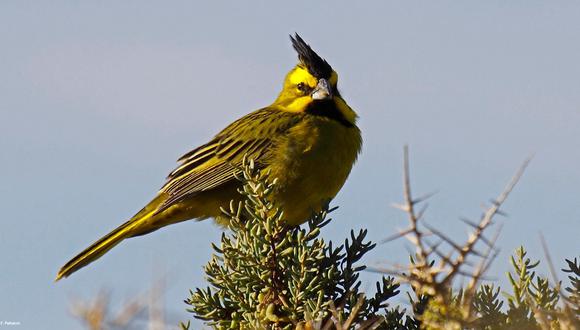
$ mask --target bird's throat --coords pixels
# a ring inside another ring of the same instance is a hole
[[[340,108],[336,101],[333,99],[331,100],[327,100],[313,101],[308,104],[305,110],[305,114],[306,113],[317,116],[325,117],[334,120],[343,125],[347,127],[355,127],[354,123],[349,120],[344,112]]]

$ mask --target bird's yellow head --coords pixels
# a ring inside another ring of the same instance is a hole
[[[310,46],[296,33],[294,37],[290,36],[294,48],[298,54],[299,64],[287,74],[284,84],[283,89],[273,104],[282,110],[292,112],[304,112],[327,117],[337,120],[343,124],[349,126],[355,126],[357,115],[346,103],[337,89],[338,75],[327,62],[314,52]]]

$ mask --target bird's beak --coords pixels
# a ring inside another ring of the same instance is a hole
[[[330,85],[326,79],[320,78],[316,87],[311,94],[312,99],[317,100],[324,100],[332,98],[332,90],[330,86]]]

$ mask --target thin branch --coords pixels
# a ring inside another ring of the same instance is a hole
[[[490,207],[485,211],[480,220],[479,224],[467,241],[457,258],[457,263],[463,263],[469,254],[475,254],[474,249],[475,245],[480,239],[487,227],[492,224],[492,221],[495,215],[499,213],[500,208],[506,200],[511,192],[519,181],[525,171],[531,160],[531,158],[527,158],[514,175],[500,194],[494,201]],[[449,283],[459,269],[448,274],[443,281]]]

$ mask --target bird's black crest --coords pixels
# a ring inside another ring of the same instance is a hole
[[[293,48],[297,51],[299,60],[300,60],[301,64],[305,66],[312,75],[319,79],[323,78],[325,79],[329,79],[333,71],[331,67],[328,63],[312,50],[312,49],[296,32],[294,37],[290,36],[293,46]]]

